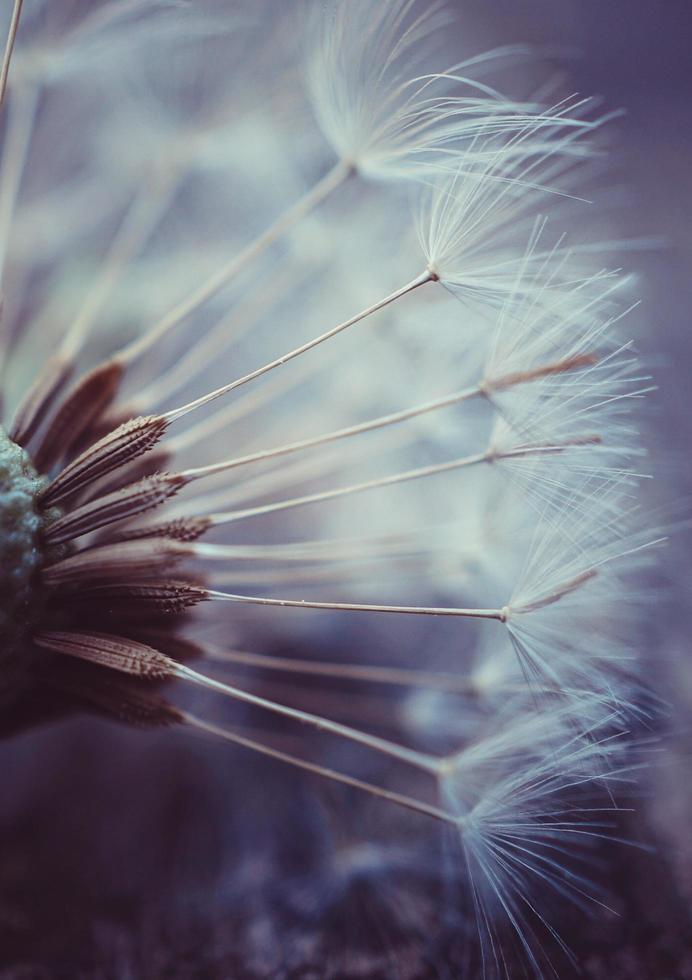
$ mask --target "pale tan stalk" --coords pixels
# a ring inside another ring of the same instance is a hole
[[[118,356],[126,364],[131,363],[160,341],[175,326],[202,306],[231,281],[237,275],[291,229],[297,222],[311,211],[343,183],[352,172],[350,167],[339,163],[316,184],[298,201],[286,210],[274,223],[208,279],[200,287],[178,303],[145,333],[121,350]]]
[[[13,9],[0,72],[0,105],[2,105],[7,85],[11,60],[19,24],[23,4],[23,0],[14,0]]]
[[[383,477],[347,486],[246,509],[208,515],[212,525],[222,525],[249,518],[301,506],[310,505],[369,490],[376,489],[459,469],[489,461],[493,456],[487,451],[482,453],[459,458],[454,460],[409,470]]]
[[[99,314],[128,265],[149,238],[160,220],[176,189],[178,175],[172,172],[164,174],[159,171],[150,179],[143,182],[124,217],[114,237],[109,250],[77,316],[66,333],[60,348],[60,354],[67,359],[74,358],[83,345]]]
[[[454,675],[406,669],[344,663],[305,660],[239,651],[229,651],[206,649],[205,655],[220,662],[259,668],[263,670],[382,684],[409,687],[424,687],[464,693],[476,691],[473,681],[466,677],[459,677]]]
[[[298,347],[226,385],[220,387],[178,408],[164,414],[167,420],[174,421],[193,411],[287,363],[299,356],[315,348],[418,288],[427,283],[435,281],[435,275],[426,270],[408,283],[354,316]]]
[[[372,796],[391,802],[403,807],[452,825],[459,829],[459,820],[452,814],[439,808],[361,780],[286,753],[196,717],[186,712],[182,712],[183,719],[194,728],[219,738],[247,748],[277,760],[284,762],[311,773],[365,792]]]
[[[277,279],[272,279],[267,288],[251,293],[228,313],[222,317],[203,336],[194,339],[188,352],[158,378],[137,394],[137,405],[157,405],[180,389],[190,384],[195,378],[208,369],[231,344],[235,344],[245,336],[268,311],[272,309],[296,282],[296,275],[294,269],[288,269]]]
[[[189,469],[180,473],[184,478],[190,481],[245,465],[277,457],[390,426],[435,411],[456,405],[481,394],[481,390],[475,386],[398,412],[392,413],[351,426],[310,438],[218,463]]]
[[[213,601],[226,601],[244,604],[292,608],[338,611],[367,612],[389,614],[418,615],[479,619],[489,619],[504,622],[508,614],[506,609],[495,609],[440,607],[367,604],[284,599],[231,594],[213,590],[207,590],[208,598]]]
[[[437,774],[439,766],[436,757],[406,747],[323,717],[278,703],[233,686],[201,673],[181,664],[175,664],[175,674],[180,678],[217,692],[231,698],[292,720],[316,730],[340,737],[429,773]]]

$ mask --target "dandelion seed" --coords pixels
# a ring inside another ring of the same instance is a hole
[[[466,856],[478,924],[492,958],[500,961],[503,957],[496,926],[498,908],[509,921],[532,969],[540,976],[543,952],[533,927],[542,925],[569,956],[573,956],[547,922],[545,908],[547,893],[554,892],[578,904],[602,905],[588,876],[570,869],[570,858],[589,851],[601,836],[608,834],[615,810],[605,791],[609,784],[615,785],[631,778],[621,760],[620,742],[595,729],[592,741],[569,740],[531,765],[522,765],[520,772],[506,772],[470,806],[459,798],[458,779],[463,787],[464,771],[449,773],[444,791],[446,800],[460,812],[462,846]]]
[[[459,63],[442,72],[413,74],[450,18],[442,3],[433,3],[418,12],[412,0],[381,4],[368,0],[355,0],[351,4],[331,3],[325,6],[315,28],[316,37],[309,64],[308,79],[315,114],[323,132],[340,160],[347,162],[364,175],[379,178],[424,177],[455,165],[455,158],[463,151],[467,160],[476,159],[477,138],[509,137],[532,118],[538,128],[546,121],[536,105],[510,101],[479,79],[493,64],[520,54],[522,49],[500,49]],[[562,120],[566,125],[579,127],[578,117]],[[488,151],[478,148],[479,159]]]

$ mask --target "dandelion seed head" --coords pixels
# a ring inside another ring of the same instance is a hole
[[[501,308],[505,300],[535,299],[551,280],[543,272],[547,258],[552,260],[554,273],[559,272],[560,245],[539,248],[541,232],[551,209],[565,199],[578,195],[572,151],[588,133],[591,126],[569,116],[569,107],[558,106],[524,125],[512,137],[500,139],[492,136],[459,153],[447,172],[431,176],[421,194],[417,218],[418,239],[430,272],[462,299]],[[576,269],[572,264],[566,276],[551,283],[569,282]],[[517,248],[522,239],[529,247]]]
[[[464,879],[485,962],[507,968],[500,922],[508,923],[523,959],[541,976],[533,921],[550,930],[543,891],[584,902],[592,883],[574,867],[605,831],[598,801],[608,812],[626,770],[627,721],[643,709],[635,639],[642,603],[639,582],[658,540],[636,507],[642,453],[635,408],[651,385],[621,329],[632,279],[607,268],[607,245],[572,245],[561,233],[586,196],[582,167],[602,123],[585,100],[569,98],[550,106],[507,98],[492,83],[492,71],[518,54],[506,49],[440,67],[435,38],[449,21],[441,6],[404,0],[345,0],[325,6],[308,36],[307,100],[290,42],[254,13],[168,2],[32,3],[28,3],[4,104],[0,164],[0,269],[5,303],[0,331],[4,431],[0,430],[1,698],[20,707],[38,691],[63,712],[90,712],[138,727],[176,727],[291,768],[304,796],[283,793],[262,816],[272,826],[295,804],[321,853],[302,885],[308,908],[339,901],[359,881],[378,886],[388,909],[399,894],[383,884],[388,873],[434,879],[427,826],[450,828],[455,842],[454,880]],[[368,825],[348,824],[347,793],[368,802]],[[316,784],[335,791],[330,827]],[[311,108],[335,161],[305,123]],[[253,869],[245,864],[234,883],[243,893]],[[207,698],[180,707],[192,686]]]
[[[420,58],[420,45],[443,21],[441,4],[435,4],[419,15],[414,15],[411,0],[398,0],[396,4],[379,5],[363,0],[357,0],[352,5],[331,4],[325,8],[315,29],[316,45],[308,67],[308,81],[317,118],[325,135],[341,159],[368,172],[385,173],[397,164],[397,156],[404,156],[397,143],[401,141],[406,152],[406,90],[410,87],[411,55]],[[395,111],[399,102],[403,103],[398,116]]]

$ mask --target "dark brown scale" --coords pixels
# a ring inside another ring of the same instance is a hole
[[[127,638],[109,634],[77,631],[44,631],[36,633],[33,638],[34,643],[41,648],[85,660],[90,663],[108,668],[145,679],[161,680],[175,675],[175,664],[168,657],[152,647]]]
[[[16,412],[9,434],[11,439],[18,445],[25,447],[35,434],[49,412],[55,400],[72,375],[74,369],[72,364],[55,356],[47,362],[39,376],[29,389]]]
[[[93,444],[135,417],[139,416],[139,412],[129,410],[125,407],[113,406],[110,411],[106,411],[98,416],[81,435],[80,439],[73,442],[71,448],[71,454],[80,455]]]
[[[162,437],[168,425],[167,421],[158,416],[148,416],[130,420],[101,439],[64,468],[52,482],[43,495],[44,504],[49,505],[65,499],[82,490],[91,483],[150,451]]]
[[[183,517],[155,524],[126,528],[109,536],[110,542],[165,538],[185,543],[195,542],[211,527],[211,521],[205,517]]]
[[[39,472],[48,472],[62,460],[78,442],[86,431],[111,403],[117,394],[125,368],[117,361],[113,360],[104,363],[93,369],[76,383],[60,405],[34,453],[34,462]]]
[[[61,561],[43,568],[42,582],[49,587],[72,584],[83,589],[97,583],[140,581],[153,578],[168,571],[191,552],[183,544],[169,539],[158,539],[154,541],[135,541],[106,545],[76,553]]]
[[[170,468],[171,454],[164,446],[158,445],[151,449],[143,456],[123,465],[103,479],[97,480],[85,487],[83,493],[77,494],[73,498],[75,502],[84,503],[95,498],[112,492],[134,483],[145,477],[166,471]]]
[[[119,521],[132,518],[161,505],[175,495],[185,482],[183,478],[174,474],[156,474],[144,478],[136,483],[95,499],[74,510],[69,511],[49,526],[46,532],[46,538],[49,543],[63,542]]]
[[[133,632],[136,638],[163,651],[177,662],[186,663],[197,660],[204,656],[204,649],[200,644],[183,637],[173,630],[162,627],[158,628],[150,623],[140,628],[136,628]]]
[[[181,614],[206,599],[207,591],[203,586],[183,581],[163,581],[140,583],[118,582],[101,585],[81,587],[73,592],[61,591],[56,596],[58,609],[74,610],[73,615],[79,615],[80,606],[84,611],[80,619],[88,623],[93,615],[96,620],[106,614],[120,621],[136,621],[143,616],[145,620],[156,614],[168,616]]]
[[[60,701],[66,696],[76,699],[80,708],[86,708],[131,726],[140,728],[165,727],[182,723],[183,719],[179,710],[162,697],[141,686],[136,680],[107,671],[88,663],[66,661],[57,657],[40,668],[39,679],[58,693]]]

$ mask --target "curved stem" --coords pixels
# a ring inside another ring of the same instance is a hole
[[[66,333],[59,352],[66,358],[73,358],[81,348],[102,308],[128,264],[150,237],[170,202],[179,181],[179,174],[172,171],[166,174],[158,174],[158,180],[145,181],[131,202],[113,239],[99,274],[94,281],[77,316]]]
[[[19,24],[23,4],[23,0],[14,0],[14,4],[3,58],[2,67],[0,70],[0,105],[2,105],[7,85],[8,78],[11,60]]]
[[[284,762],[311,773],[359,790],[435,819],[459,827],[459,822],[453,814],[432,805],[426,804],[411,797],[400,794],[297,757],[198,718],[184,711],[181,718],[194,728],[219,738],[247,748],[274,759]]]
[[[372,480],[347,486],[246,509],[208,515],[210,524],[215,525],[227,524],[240,520],[296,507],[327,501],[355,493],[376,489],[470,466],[491,460],[491,454],[487,451],[482,453],[464,457],[443,463],[408,470]]]
[[[335,735],[435,775],[439,769],[438,760],[433,756],[416,751],[340,723],[297,709],[275,702],[222,682],[192,669],[184,665],[176,664],[175,674],[180,678],[217,692],[238,701],[246,703],[308,726],[320,731]]]
[[[478,387],[472,387],[416,406],[317,436],[241,457],[183,471],[180,475],[189,481],[235,468],[247,464],[270,459],[320,445],[383,428],[438,410],[459,404],[482,393]]]
[[[238,651],[206,650],[206,656],[215,661],[279,672],[303,674],[310,676],[325,677],[409,687],[424,687],[464,693],[473,693],[475,689],[474,682],[467,677],[402,668],[307,660]]]
[[[213,590],[206,590],[207,597],[212,600],[281,607],[324,610],[368,612],[414,615],[445,616],[453,617],[497,620],[503,622],[507,617],[506,611],[502,609],[412,606],[330,602],[283,599],[232,594]]]
[[[299,200],[286,210],[274,223],[208,279],[201,286],[179,302],[152,327],[142,335],[120,351],[118,357],[124,363],[130,363],[160,341],[165,334],[215,295],[248,265],[265,251],[290,229],[299,219],[305,216],[347,179],[353,169],[342,163],[338,163]]]
[[[214,390],[186,404],[163,415],[167,421],[173,421],[182,417],[188,413],[211,402],[220,397],[311,350],[357,323],[428,282],[435,281],[435,275],[427,270],[408,283],[359,313],[315,338],[228,384]]]
[[[194,340],[185,354],[163,373],[137,394],[137,404],[144,406],[158,405],[203,373],[209,365],[219,358],[228,347],[246,336],[259,320],[279,303],[296,284],[297,275],[295,269],[290,265],[277,278],[273,277],[270,285],[243,298],[230,311],[226,311],[211,328]]]

